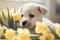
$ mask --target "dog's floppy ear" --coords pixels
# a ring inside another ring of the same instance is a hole
[[[38,11],[42,13],[44,15],[47,13],[48,9],[41,5],[37,6]]]

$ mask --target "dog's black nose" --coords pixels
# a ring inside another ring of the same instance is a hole
[[[22,21],[22,25],[25,26],[27,22],[28,21],[24,21],[23,23]]]

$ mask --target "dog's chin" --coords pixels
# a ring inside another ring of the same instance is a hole
[[[30,29],[34,27],[35,26],[29,25],[31,26],[24,26],[21,28],[26,28]]]
[[[26,25],[22,27],[24,28],[31,28],[33,26],[30,24],[26,24]]]
[[[27,24],[21,28],[28,28],[29,29],[35,26],[35,25],[30,24]]]

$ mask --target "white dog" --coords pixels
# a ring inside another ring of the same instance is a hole
[[[41,22],[42,20],[45,21],[50,27],[52,25],[53,27],[53,23],[49,20],[45,18],[43,18],[43,15],[47,13],[48,9],[47,11],[47,8],[42,5],[34,3],[28,3],[23,5],[19,8],[18,13],[21,14],[22,14],[22,19],[20,21],[20,26],[22,27],[29,28],[34,27],[36,22],[39,21]]]

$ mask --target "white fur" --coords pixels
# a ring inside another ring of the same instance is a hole
[[[40,4],[32,3],[28,3],[23,5],[19,8],[18,12],[19,14],[23,14],[25,16],[23,16],[21,21],[20,22],[20,26],[22,26],[22,22],[26,20],[28,21],[27,26],[27,27],[33,27],[37,21],[42,21],[42,20],[48,24],[48,27],[49,25],[52,29],[56,26],[53,25],[53,21],[52,23],[51,21],[47,19],[42,17],[42,15],[47,13],[48,9],[47,11],[47,8]],[[35,15],[35,17],[31,19],[30,19],[28,15],[29,15],[29,11],[30,12]],[[42,12],[43,13],[39,12],[38,13],[37,7],[39,6]],[[28,24],[32,24],[29,26],[28,25]]]

